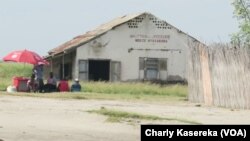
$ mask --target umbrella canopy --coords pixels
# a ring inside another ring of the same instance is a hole
[[[40,63],[47,64],[47,61],[46,61],[40,56],[36,53],[28,50],[22,50],[18,51],[14,51],[10,53],[3,58],[4,61],[22,62],[26,63],[33,64],[35,65]]]

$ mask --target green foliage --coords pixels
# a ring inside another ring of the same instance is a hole
[[[237,19],[239,22],[239,26],[240,30],[236,33],[232,34],[231,40],[234,45],[241,47],[246,47],[244,46],[250,47],[250,0],[233,0],[232,4],[234,7],[234,14]]]
[[[32,72],[32,65],[28,64],[20,63],[8,63],[0,62],[0,90],[5,90],[7,87],[8,86],[12,84],[12,78],[16,76],[21,77],[30,77]]]

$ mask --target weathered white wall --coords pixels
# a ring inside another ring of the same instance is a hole
[[[153,23],[152,19],[151,15],[142,15],[143,19],[144,18],[142,22],[138,24],[138,28],[128,28],[128,24],[126,23],[115,28],[109,31],[105,34],[77,48],[76,59],[76,63],[82,59],[108,59],[121,62],[121,81],[134,80],[139,79],[139,57],[160,58],[168,58],[167,67],[167,73],[168,79],[181,77],[181,79],[186,78],[186,60],[188,45],[191,40],[192,43],[193,39],[170,25],[170,29],[161,29],[157,28],[156,23]],[[159,51],[153,49],[179,49],[180,51]],[[149,39],[162,40],[167,40],[167,42],[148,42]],[[129,48],[140,49],[152,49],[154,50],[135,50],[128,52]],[[136,42],[137,39],[145,39],[147,42]],[[75,74],[78,78],[78,65],[76,65]],[[92,47],[97,45],[99,41],[104,47]],[[149,37],[141,37],[145,35]]]

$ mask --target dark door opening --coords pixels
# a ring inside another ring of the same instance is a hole
[[[108,60],[89,60],[89,80],[92,81],[109,81],[110,75],[110,61]]]
[[[71,63],[67,63],[67,64],[62,65],[64,64],[60,64],[60,79],[68,79],[66,80],[72,79],[72,64]],[[63,72],[63,65],[64,67],[64,75]]]

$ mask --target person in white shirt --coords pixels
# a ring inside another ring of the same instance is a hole
[[[47,78],[47,83],[48,84],[44,85],[44,92],[53,92],[57,91],[57,81],[53,74],[53,72],[50,72],[50,75],[48,79]]]

